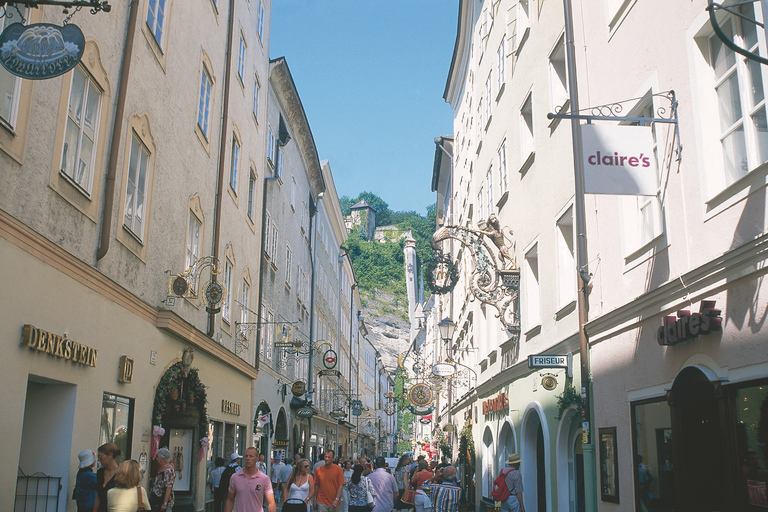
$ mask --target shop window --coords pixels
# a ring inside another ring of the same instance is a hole
[[[673,510],[675,491],[675,466],[673,458],[673,444],[670,408],[665,399],[632,404],[633,441],[635,450],[634,461],[634,475],[636,504],[636,510]]]
[[[754,507],[768,508],[768,381],[760,385],[736,389],[734,395],[734,429],[739,469],[736,493],[743,497],[750,510]]]
[[[130,458],[131,452],[131,441],[133,437],[133,399],[104,392],[102,401],[101,412],[101,422],[99,434],[99,446],[105,443],[114,443],[122,454],[117,459],[118,463]]]

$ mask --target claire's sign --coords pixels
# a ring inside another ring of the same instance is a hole
[[[657,333],[657,341],[660,345],[665,346],[674,345],[684,341],[692,339],[697,336],[707,334],[714,331],[722,331],[722,320],[720,316],[721,311],[713,308],[717,302],[705,300],[701,302],[699,313],[692,313],[687,310],[681,310],[677,311],[677,316],[664,316],[663,325],[658,328]]]
[[[85,41],[82,31],[75,25],[58,26],[45,23],[26,25],[15,23],[6,28],[0,36],[0,64],[14,75],[29,79],[46,79],[58,76],[65,73],[75,67],[80,60],[84,51]]]
[[[508,409],[509,405],[508,397],[506,393],[501,393],[496,397],[482,402],[483,414],[486,415],[495,412],[500,412],[504,410]]]

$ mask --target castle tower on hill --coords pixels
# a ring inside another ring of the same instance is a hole
[[[369,241],[373,239],[374,237],[376,225],[376,210],[363,199],[354,205],[350,207],[351,212],[352,226],[360,226],[361,230],[365,233],[365,240]]]

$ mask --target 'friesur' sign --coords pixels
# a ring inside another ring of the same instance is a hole
[[[656,166],[653,150],[653,140],[650,126],[605,125],[586,124],[581,126],[585,193],[596,194],[637,195],[656,196],[658,189]]]
[[[563,368],[567,369],[567,376],[572,377],[572,356],[570,353],[563,355],[532,355],[528,356],[528,368]]]

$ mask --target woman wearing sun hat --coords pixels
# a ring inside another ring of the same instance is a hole
[[[519,454],[515,453],[510,455],[508,459],[504,464],[512,469],[505,474],[505,480],[510,493],[506,501],[502,502],[502,509],[511,512],[525,512],[523,501],[523,486],[522,477],[519,468],[521,461]]]
[[[94,452],[90,448],[82,451],[78,454],[79,464],[73,496],[77,504],[78,512],[92,512],[97,491],[97,476],[92,469],[95,463],[96,459]]]

